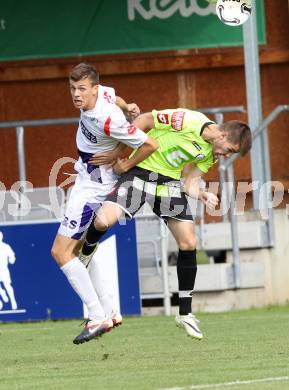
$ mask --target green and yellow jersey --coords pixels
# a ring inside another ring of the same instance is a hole
[[[159,144],[159,148],[151,155],[147,159],[136,165],[142,168],[176,179],[180,179],[182,171],[185,165],[192,162],[205,174],[214,163],[213,150],[212,145],[203,139],[201,135],[205,126],[214,122],[210,121],[204,114],[186,109],[179,108],[177,109],[169,109],[160,111],[152,110],[154,121],[154,128],[148,132],[149,136],[157,140]]]

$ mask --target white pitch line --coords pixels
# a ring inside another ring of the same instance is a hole
[[[13,323],[5,323],[2,328],[2,324],[0,324],[0,335],[3,331],[3,333],[8,333],[19,332],[19,327],[21,326],[21,333],[23,333],[27,331],[31,331],[35,332],[35,328],[34,327],[30,328],[26,326],[22,326],[23,324],[16,324],[17,326],[16,328],[11,329],[6,329],[6,325],[9,325]],[[48,331],[55,329],[52,327],[40,327],[41,331],[45,331],[50,330]],[[15,324],[14,322],[13,325],[15,325]]]
[[[3,314],[17,314],[26,313],[26,310],[24,309],[20,309],[18,310],[4,310],[0,311],[0,315]]]
[[[289,376],[283,376],[281,377],[273,377],[250,380],[241,381],[237,380],[232,382],[228,382],[215,384],[195,385],[184,387],[164,388],[159,390],[188,390],[203,389],[218,388],[226,386],[230,386],[243,385],[258,383],[265,382],[284,381],[288,381],[289,380]]]
[[[271,313],[273,314],[262,315],[246,316],[238,317],[238,320],[245,320],[243,321],[250,320],[248,321],[257,320],[262,320],[275,319],[277,320],[281,318],[287,318],[289,317],[289,313],[279,314],[275,314]],[[220,323],[213,318],[210,320],[205,320],[210,324]],[[236,319],[234,318],[226,318],[226,322],[229,321],[236,321]]]

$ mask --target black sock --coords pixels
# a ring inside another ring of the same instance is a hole
[[[107,231],[100,231],[96,229],[94,225],[94,221],[93,221],[88,228],[84,243],[82,249],[82,253],[86,256],[90,255],[93,251],[95,247],[98,243],[100,239],[106,232]]]
[[[194,288],[197,269],[196,254],[196,250],[179,250],[177,265],[177,271],[179,287],[179,315],[186,315],[191,313],[192,293]]]

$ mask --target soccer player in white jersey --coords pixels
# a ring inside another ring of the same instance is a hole
[[[68,202],[67,209],[52,248],[52,254],[74,290],[88,309],[88,319],[82,332],[72,341],[76,344],[82,343],[103,334],[122,321],[121,317],[112,306],[112,300],[107,292],[101,291],[96,279],[90,277],[90,273],[95,274],[95,264],[92,263],[89,271],[77,256],[80,241],[95,213],[111,190],[117,178],[118,164],[124,165],[128,170],[155,151],[158,147],[158,143],[143,132],[129,123],[124,114],[135,116],[139,111],[135,104],[126,104],[124,100],[115,96],[114,89],[99,85],[99,77],[95,68],[88,64],[81,63],[72,70],[69,77],[70,90],[74,106],[80,110],[80,119],[76,137],[76,141],[79,157],[75,167],[78,174]],[[89,164],[89,159],[97,152],[112,151],[117,159],[119,149],[119,142],[138,150],[133,157],[124,161],[117,162],[114,166],[114,172],[110,166],[97,166]]]

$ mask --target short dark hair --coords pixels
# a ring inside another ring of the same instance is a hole
[[[235,145],[238,145],[240,154],[243,156],[251,149],[252,143],[252,136],[250,128],[246,123],[238,120],[231,120],[220,125],[220,130],[226,132],[228,141]]]
[[[69,75],[69,79],[75,82],[83,79],[88,78],[90,79],[93,85],[95,85],[99,84],[99,75],[95,68],[91,65],[86,63],[81,63],[79,64],[73,68]]]

